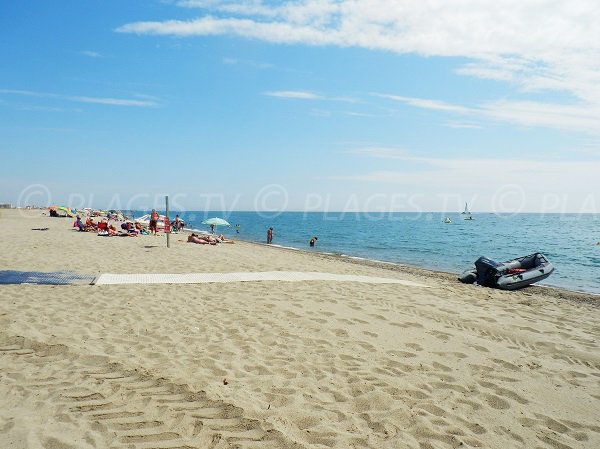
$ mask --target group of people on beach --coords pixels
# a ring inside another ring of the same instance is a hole
[[[136,237],[140,235],[146,235],[150,233],[146,228],[139,223],[128,220],[124,222],[120,225],[120,231],[114,224],[109,223],[109,219],[105,217],[102,218],[96,223],[92,217],[87,217],[84,223],[78,214],[72,228],[76,228],[81,232],[94,232],[98,234],[98,236],[117,236]]]
[[[110,223],[108,217],[102,217],[100,221],[96,223],[91,216],[86,218],[84,223],[79,215],[77,215],[73,227],[82,232],[96,232],[100,236],[125,236],[136,237],[140,235],[157,235],[160,216],[154,208],[151,213],[148,228],[140,223],[127,220],[120,225],[120,230]],[[212,234],[201,234],[191,233],[185,241],[189,243],[215,245],[219,243],[234,243],[234,241],[226,238],[223,234],[216,236],[214,234],[214,225],[211,228]],[[175,219],[171,224],[175,231],[182,231],[184,223],[177,215]],[[274,231],[272,226],[267,229],[267,244],[271,244],[273,240]],[[309,246],[314,247],[318,239],[317,235],[309,239]],[[239,232],[239,225],[236,225],[236,232]]]
[[[120,224],[120,230],[108,221],[114,218],[104,216],[100,218],[100,221],[95,222],[93,216],[89,215],[83,222],[81,215],[77,215],[73,227],[82,232],[96,232],[100,236],[127,236],[136,237],[140,235],[158,235],[158,227],[160,216],[154,208],[151,213],[148,226],[136,221],[126,220]],[[184,227],[184,222],[177,215],[171,224],[175,232],[181,231]]]
[[[158,214],[153,209],[148,228],[140,223],[127,220],[120,225],[120,230],[105,217],[101,218],[100,222],[94,222],[93,217],[88,217],[83,222],[81,216],[77,215],[73,227],[82,232],[94,232],[101,236],[112,236],[137,237],[140,235],[157,235],[157,230],[158,218],[153,218],[154,213]],[[234,241],[226,238],[224,235],[201,235],[193,233],[185,240],[190,243],[215,245],[219,243],[234,243]],[[183,222],[177,216],[174,222],[174,226],[175,230],[181,230],[183,226]]]

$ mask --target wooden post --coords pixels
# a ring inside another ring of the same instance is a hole
[[[169,223],[170,223],[169,212],[169,201],[168,196],[169,195],[165,196],[166,206],[166,218]],[[170,232],[168,232],[166,233],[167,243],[167,248],[170,248]],[[163,229],[167,229],[165,223],[165,228]]]

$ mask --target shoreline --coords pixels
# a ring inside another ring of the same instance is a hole
[[[239,240],[249,244],[262,246],[285,251],[297,251],[303,253],[341,262],[372,267],[402,273],[410,274],[429,279],[435,279],[446,282],[455,282],[460,285],[456,273],[428,269],[412,265],[394,262],[371,259],[342,254],[326,252],[312,251],[300,248],[269,244],[248,240]],[[590,292],[573,290],[551,286],[542,286],[534,284],[525,288],[513,291],[506,292],[517,295],[537,294],[542,295],[556,299],[562,299],[589,304],[600,307],[600,294]],[[484,288],[469,284],[461,284],[467,287]]]
[[[268,244],[264,242],[235,238],[235,241],[243,242],[250,245],[254,245],[287,251],[291,251],[322,258],[326,260],[330,260],[387,270],[394,272],[413,275],[425,279],[433,279],[444,282],[461,283],[457,280],[458,274],[434,269],[425,268],[414,265],[396,262],[372,259],[340,253],[326,252],[276,244]],[[560,287],[533,284],[523,289],[505,292],[516,295],[539,294],[555,299],[562,299],[589,304],[600,307],[600,293],[574,290]],[[41,217],[47,217],[41,214],[47,209],[6,209],[19,212],[22,217],[35,213]],[[184,234],[188,235],[193,232],[208,234],[207,231],[197,229],[185,228],[177,233],[171,233],[171,237]],[[461,284],[467,287],[479,287],[468,284]],[[161,238],[166,235],[164,233],[160,233]],[[63,217],[70,221],[70,217]],[[234,239],[235,235],[230,238]]]
[[[307,254],[318,254],[324,256],[329,256],[343,260],[351,260],[360,263],[364,261],[365,265],[370,266],[383,268],[387,265],[398,267],[397,271],[411,273],[409,272],[418,273],[420,270],[424,276],[430,278],[438,276],[439,280],[453,281],[458,277],[459,273],[448,272],[441,269],[431,268],[427,268],[409,263],[381,260],[341,253],[333,252],[321,252],[317,250],[308,250],[303,247],[297,247],[275,244],[269,245],[261,241],[239,238],[236,234],[232,234],[229,238],[250,244],[263,245],[303,252]],[[535,289],[542,289],[538,292],[557,298],[594,303],[596,301],[600,301],[600,292],[595,292],[554,285],[544,285],[534,284],[522,290],[514,291],[538,291]],[[205,234],[210,234],[207,230],[201,229],[184,228],[180,233],[184,233],[188,234],[194,232]],[[47,209],[7,209],[26,213],[33,212],[42,212]],[[556,213],[553,215],[562,215],[569,216],[575,214],[565,213]],[[550,214],[528,213],[522,213],[532,215],[552,215]],[[594,213],[588,213],[588,215],[600,216]],[[411,212],[403,212],[399,214],[411,214]],[[239,211],[247,213],[250,211]],[[173,233],[172,236],[177,235],[177,233]]]
[[[337,275],[328,279],[281,283],[278,279],[210,283],[87,285],[0,285],[0,447],[74,447],[86,449],[163,447],[285,449],[348,449],[485,447],[491,449],[514,447],[555,447],[581,449],[600,446],[598,379],[600,374],[598,301],[588,296],[536,287],[511,292],[462,284],[450,274],[404,266],[243,241],[215,246],[184,243],[175,234],[168,249],[164,237],[108,238],[71,230],[71,220],[0,213],[0,269],[47,272],[68,270],[91,275],[101,274],[308,272]],[[358,280],[344,281],[345,275],[413,282],[376,284]]]

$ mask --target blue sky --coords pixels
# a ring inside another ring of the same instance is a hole
[[[600,9],[593,0],[566,2],[524,0],[439,2],[432,0],[382,1],[309,0],[292,2],[187,0],[103,1],[58,1],[2,2],[0,9],[0,146],[0,201],[19,205],[56,203],[82,207],[146,209],[162,205],[167,193],[174,208],[224,210],[286,210],[457,211],[468,201],[473,211],[600,212]]]

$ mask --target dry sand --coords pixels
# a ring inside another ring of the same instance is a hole
[[[600,448],[600,311],[596,297],[537,287],[511,293],[459,284],[454,276],[385,264],[369,263],[239,242],[233,245],[205,246],[183,243],[174,235],[167,250],[164,237],[104,238],[71,230],[72,220],[43,217],[40,211],[0,211],[0,270],[53,271],[73,270],[83,274],[278,271],[313,271],[404,279],[426,284],[428,288],[400,285],[326,281],[288,282],[272,281],[170,285],[0,285],[0,448],[64,449],[95,448],[432,448],[482,447],[487,448]],[[30,230],[49,226],[49,231]]]

